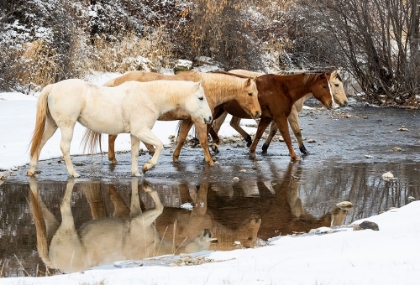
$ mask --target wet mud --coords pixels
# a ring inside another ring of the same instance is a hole
[[[273,236],[302,233],[318,227],[347,225],[355,220],[375,215],[394,207],[400,207],[420,197],[420,110],[389,109],[355,105],[340,110],[328,111],[322,109],[304,110],[299,114],[305,146],[311,154],[300,157],[301,161],[291,162],[284,142],[272,142],[267,154],[262,155],[260,141],[255,161],[248,158],[248,149],[237,143],[220,145],[220,152],[214,155],[218,165],[212,167],[205,165],[201,148],[183,147],[179,163],[173,164],[170,148],[165,149],[156,167],[138,179],[139,191],[142,209],[145,213],[155,208],[155,203],[148,193],[141,190],[145,183],[157,191],[164,208],[161,214],[156,218],[155,227],[160,237],[178,245],[208,229],[212,232],[211,250],[231,250],[236,248],[260,246]],[[133,192],[130,171],[130,153],[118,153],[118,165],[109,164],[106,154],[74,156],[73,161],[82,178],[74,179],[75,185],[72,193],[71,208],[75,225],[77,229],[93,220],[108,217],[130,216]],[[34,220],[29,179],[26,175],[27,166],[23,166],[9,176],[0,187],[0,259],[3,276],[39,276],[45,274],[45,267],[37,250],[37,233]],[[35,180],[42,201],[51,213],[61,222],[60,204],[64,196],[69,180],[63,161],[58,157],[40,162]],[[354,206],[350,209],[337,208],[337,202],[348,201]],[[396,178],[386,181],[381,176],[389,170]],[[150,156],[144,153],[139,159],[139,164],[146,162]],[[298,153],[297,143],[294,150]]]

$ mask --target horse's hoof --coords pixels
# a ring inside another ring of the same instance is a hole
[[[262,147],[262,153],[265,154],[267,153],[268,145],[264,144]]]
[[[145,165],[147,164],[143,165],[142,170],[143,173],[145,173],[149,170],[147,166]]]
[[[296,156],[297,157],[292,157],[291,160],[294,161],[299,161],[302,159],[300,157]]]
[[[112,165],[113,164],[117,164],[118,163],[116,159],[112,159],[114,160],[111,160]]]
[[[31,171],[27,171],[27,176],[33,177],[35,174],[35,173]]]
[[[250,153],[249,156],[250,159],[255,159],[256,157],[255,153]]]
[[[80,174],[76,173],[72,174],[74,175],[69,175],[75,178],[79,178],[80,176]]]
[[[309,151],[304,147],[306,146],[301,146],[303,147],[299,147],[299,149],[302,154],[309,155]]]
[[[247,147],[250,147],[252,143],[252,138],[248,135],[245,140],[246,140],[247,144]]]

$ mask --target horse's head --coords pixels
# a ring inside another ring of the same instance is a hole
[[[334,104],[331,87],[329,81],[331,73],[327,73],[323,72],[325,73],[311,75],[314,76],[313,80],[314,80],[310,90],[314,97],[320,101],[323,105],[329,109],[333,108],[333,102]]]
[[[257,241],[258,235],[257,237],[261,224],[261,219],[257,218],[251,218],[242,224],[238,229],[236,233],[237,234],[236,239],[236,241],[239,241],[241,246],[247,248],[253,248],[255,245]]]
[[[185,105],[184,108],[192,117],[197,118],[201,120],[206,124],[210,124],[213,118],[212,116],[212,112],[209,107],[201,81],[197,82],[189,82],[192,86],[192,91],[189,95],[185,101]]]
[[[330,86],[331,84],[331,89],[335,103],[339,105],[340,107],[344,107],[348,104],[348,100],[345,93],[343,84],[342,79],[340,75],[340,70],[336,70],[331,73],[329,80]]]
[[[256,82],[255,78],[246,78],[245,81],[244,86],[237,98],[237,100],[239,104],[251,117],[255,119],[260,117],[261,115],[261,108],[258,99],[258,91]]]
[[[186,242],[185,249],[185,253],[189,253],[196,252],[204,250],[208,250],[211,242],[212,236],[212,232],[208,229],[204,229],[199,235],[192,239]]]

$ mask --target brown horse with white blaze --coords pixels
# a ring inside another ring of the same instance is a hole
[[[258,93],[258,97],[262,112],[256,135],[254,140],[250,147],[250,157],[255,159],[255,149],[263,133],[269,124],[274,121],[279,129],[288,148],[290,156],[292,160],[300,160],[293,149],[287,122],[287,118],[291,112],[294,103],[309,93],[310,93],[326,107],[331,110],[333,103],[333,99],[329,81],[330,73],[311,74],[301,73],[303,74],[283,75],[268,74],[260,76],[256,78]],[[234,101],[224,104],[214,113],[216,119],[225,111],[236,117],[243,118],[250,118]]]
[[[294,103],[290,114],[288,117],[289,124],[297,140],[301,153],[305,154],[309,154],[303,142],[303,138],[300,125],[299,126],[298,114],[303,108],[303,103],[313,95],[309,93]],[[340,75],[340,70],[334,70],[331,74],[329,80],[334,101],[335,104],[344,107],[348,105],[348,100],[344,88],[342,79]],[[210,132],[214,143],[212,147],[217,152],[217,146],[221,140],[216,136],[228,113],[225,112],[213,122]],[[240,133],[246,142],[248,147],[253,143],[250,135],[245,130],[240,127],[241,118],[236,117],[232,117],[230,124],[238,133]],[[277,131],[277,127],[274,121],[270,125],[270,130],[267,138],[262,147],[263,153],[266,153],[269,146],[273,138]],[[229,72],[250,77],[257,77],[265,74],[239,69],[237,70],[230,70]],[[279,75],[296,74],[294,73],[277,73]]]
[[[205,73],[194,71],[183,72],[176,75],[166,75],[150,72],[132,71],[109,81],[104,86],[117,86],[127,81],[136,81],[175,80],[201,81],[203,86],[209,107],[213,111],[220,105],[234,100],[250,118],[259,118],[261,114],[261,110],[258,100],[258,92],[255,79],[247,77],[238,77],[232,74],[209,73]],[[209,150],[207,134],[209,127],[192,117],[187,113],[180,109],[176,109],[162,115],[157,119],[163,121],[182,120],[179,132],[179,136],[178,143],[173,153],[173,161],[178,162],[183,142],[186,138],[191,127],[194,123],[201,146],[203,149],[205,161],[210,165],[215,165]],[[114,144],[117,135],[109,135],[108,158],[113,164],[117,162],[115,157]],[[90,130],[88,130],[87,137],[91,146],[97,142],[91,137],[89,137]]]

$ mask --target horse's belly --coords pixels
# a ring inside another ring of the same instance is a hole
[[[186,120],[191,118],[191,116],[184,110],[180,108],[177,108],[177,109],[170,111],[159,116],[158,119],[160,121],[164,121],[181,120]]]
[[[129,132],[129,128],[127,124],[120,118],[116,118],[112,116],[99,118],[85,116],[87,117],[80,117],[78,121],[84,126],[94,131],[99,133],[114,134]]]

